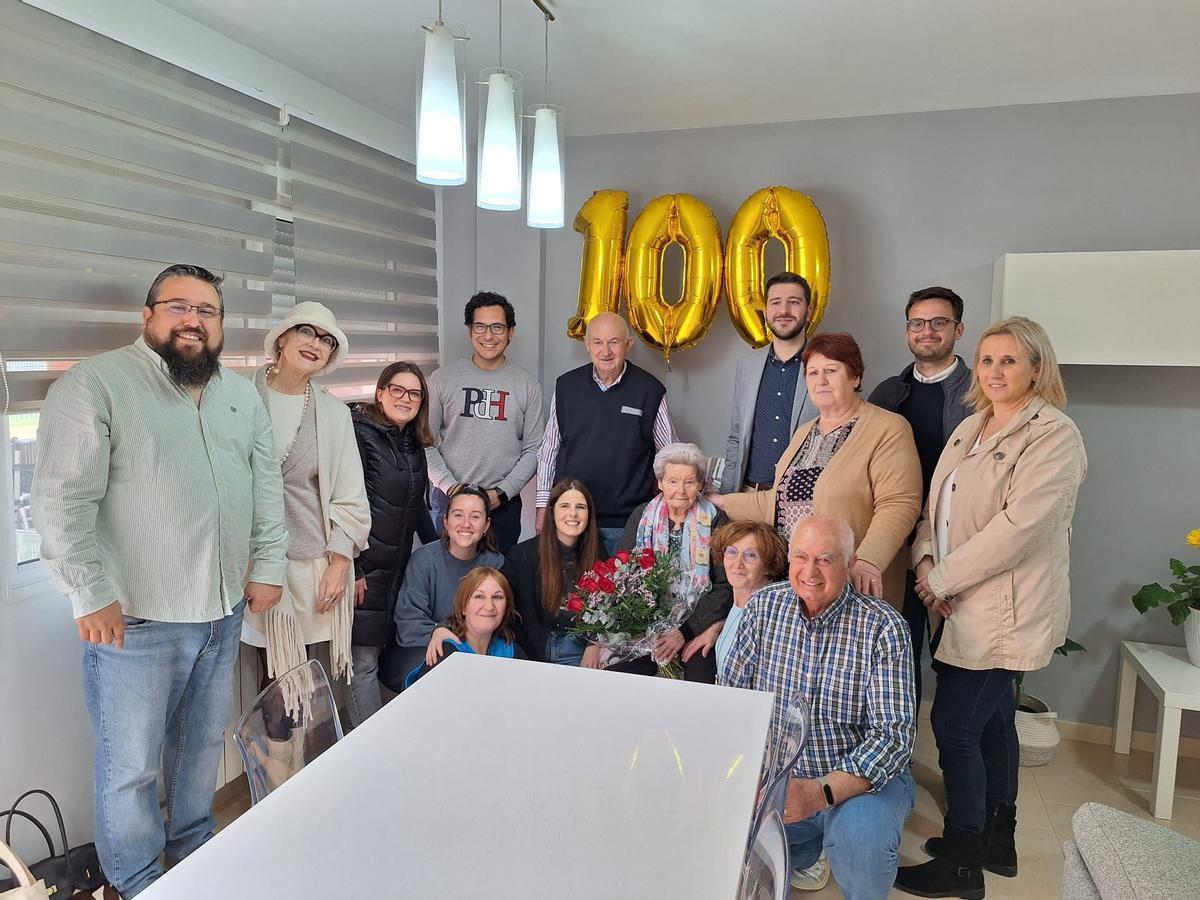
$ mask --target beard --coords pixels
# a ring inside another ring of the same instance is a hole
[[[910,345],[910,351],[915,359],[923,361],[936,361],[942,359],[949,359],[953,354],[954,348],[953,344],[948,347],[939,342],[935,344],[921,345],[922,344]]]
[[[186,389],[204,387],[220,368],[219,356],[223,348],[223,341],[214,348],[210,348],[207,343],[207,336],[201,331],[194,329],[180,329],[172,332],[165,343],[159,344],[148,334],[144,335],[146,342],[165,362],[170,378],[179,386]],[[182,351],[175,344],[176,335],[192,332],[205,338],[205,342],[200,344],[198,352],[190,354]]]
[[[788,341],[795,338],[806,329],[808,323],[806,318],[802,320],[798,320],[794,326],[789,330],[785,331],[778,330],[773,323],[767,321],[767,328],[778,339],[784,341]]]

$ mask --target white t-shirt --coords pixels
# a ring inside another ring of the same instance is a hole
[[[305,404],[305,394],[295,395],[281,393],[268,386],[267,393],[269,415],[272,422],[273,434],[277,459],[282,459],[292,444],[300,426]]]

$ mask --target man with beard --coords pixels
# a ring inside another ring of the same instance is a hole
[[[104,873],[125,899],[140,893],[169,867],[200,846],[213,834],[212,799],[229,716],[243,611],[264,611],[279,602],[286,561],[282,483],[267,413],[252,383],[222,367],[218,359],[223,345],[221,278],[198,266],[172,265],[155,278],[142,311],[143,335],[131,345],[78,363],[52,386],[41,414],[38,437],[40,456],[32,493],[42,552],[59,588],[70,598],[84,651],[84,694],[95,737],[94,798],[96,840]],[[166,786],[166,823],[160,812],[156,783],[161,768]]]
[[[722,493],[771,489],[775,479],[775,468],[797,425],[820,414],[809,399],[800,355],[805,346],[812,289],[802,276],[786,271],[770,277],[765,284],[765,322],[773,338],[765,353],[757,352],[739,360],[735,374],[733,408],[724,466],[721,477]]]
[[[912,428],[923,475],[922,509],[926,501],[933,473],[946,442],[957,427],[972,412],[963,399],[971,383],[971,367],[954,353],[956,343],[963,335],[963,300],[954,291],[944,287],[930,287],[911,293],[905,309],[907,343],[914,360],[900,375],[890,377],[881,382],[870,395],[868,402],[904,416]],[[927,611],[915,591],[915,575],[910,569],[906,576],[906,590],[902,612],[910,627],[913,647],[915,696],[919,704],[921,697],[921,654],[928,621]]]

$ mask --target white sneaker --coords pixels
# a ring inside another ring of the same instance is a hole
[[[828,861],[822,856],[810,867],[803,869],[792,869],[790,877],[790,883],[792,888],[803,891],[818,891],[824,888],[829,882],[831,870]]]

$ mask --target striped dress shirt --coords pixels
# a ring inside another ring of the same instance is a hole
[[[797,778],[817,778],[837,769],[868,780],[873,792],[881,788],[909,763],[915,738],[915,709],[913,688],[911,638],[905,620],[885,602],[860,594],[848,582],[830,607],[812,619],[787,581],[766,586],[755,594],[746,606],[720,676],[720,683],[742,688],[775,691],[773,734],[780,734],[786,700],[800,690],[811,708],[811,729],[795,771]]]
[[[242,597],[245,581],[282,585],[288,538],[284,527],[282,481],[269,418],[252,382],[222,367],[204,388],[199,405],[170,378],[162,358],[140,338],[134,344],[80,362],[61,377],[50,390],[38,424],[39,459],[32,490],[34,524],[42,538],[41,553],[59,587],[70,597],[76,619],[119,601],[125,615],[165,622],[209,622],[228,616]]]

